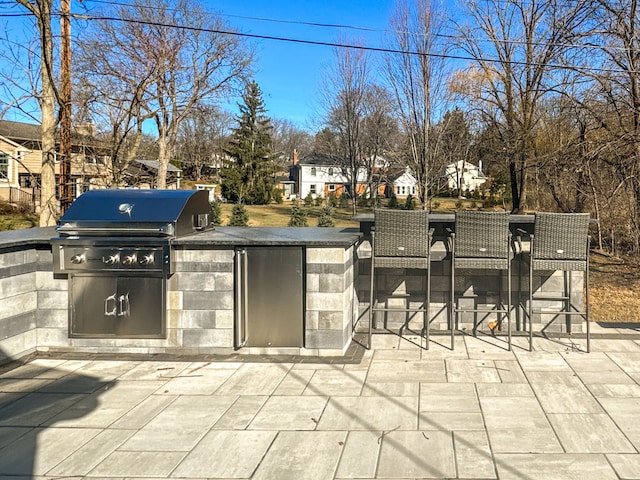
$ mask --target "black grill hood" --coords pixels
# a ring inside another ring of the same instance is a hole
[[[189,190],[141,190],[125,189],[111,190],[89,190],[75,200],[58,222],[57,231],[61,236],[124,235],[135,235],[177,237],[212,228],[211,221],[211,208],[207,191]]]

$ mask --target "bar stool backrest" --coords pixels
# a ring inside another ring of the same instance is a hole
[[[455,257],[476,258],[495,258],[510,259],[509,226],[509,212],[462,211],[456,211],[455,218]]]
[[[588,234],[590,218],[589,213],[535,213],[534,238],[532,259],[553,260],[586,260],[588,253]]]
[[[422,210],[409,210],[375,209],[374,214],[375,228],[374,257],[415,257],[428,258],[430,250],[428,211]]]

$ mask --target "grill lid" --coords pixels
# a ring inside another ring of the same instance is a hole
[[[211,221],[211,207],[208,201],[208,192],[191,190],[93,190],[85,192],[75,200],[59,221],[57,229],[60,235],[68,236],[103,235],[125,235],[180,236],[212,228]]]

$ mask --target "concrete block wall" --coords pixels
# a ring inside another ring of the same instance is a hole
[[[171,342],[170,346],[179,347],[186,351],[220,351],[224,349],[233,352],[234,325],[234,250],[228,247],[217,249],[175,249],[175,273],[168,281],[168,302],[167,325]]]
[[[306,302],[305,325],[305,347],[323,354],[341,354],[345,352],[351,340],[353,328],[356,299],[354,289],[354,248],[315,248],[307,247],[306,252]]]
[[[13,359],[19,358],[34,352],[37,346],[37,322],[38,294],[36,286],[38,255],[35,248],[26,247],[7,250],[0,252],[0,363]]]
[[[534,296],[543,297],[533,301],[533,327],[544,328],[546,332],[580,333],[584,332],[584,319],[578,315],[564,315],[556,313],[562,309],[564,304],[563,300],[554,300],[554,297],[560,297],[570,277],[570,291],[571,303],[578,308],[583,308],[584,302],[584,272],[569,272],[565,273],[560,271],[535,271],[533,279]],[[522,289],[523,305],[528,307],[528,280],[525,272]]]
[[[427,280],[425,270],[394,268],[392,269],[376,269],[375,282],[375,294],[380,307],[384,306],[392,308],[423,308],[426,297]],[[448,262],[440,261],[433,261],[431,267],[431,298],[430,305],[431,329],[448,329],[449,273],[449,267]],[[374,321],[377,328],[399,329],[403,325],[416,332],[421,332],[424,322],[424,314],[417,312],[376,312]],[[371,261],[370,255],[359,258],[358,267],[360,274],[355,285],[359,301],[362,320],[359,328],[366,327],[368,320],[368,310],[370,294],[370,278]]]
[[[425,300],[426,282],[425,271],[409,269],[377,269],[375,290],[378,301],[383,305],[399,307],[422,308]],[[507,292],[507,274],[492,270],[460,270],[456,272],[456,291],[472,298],[459,298],[458,305],[466,304],[471,308],[489,308],[495,305],[501,291]],[[450,259],[446,258],[440,261],[431,261],[431,328],[435,330],[448,330],[448,308],[450,285]],[[561,301],[545,300],[535,300],[533,321],[534,330],[539,330],[553,320],[546,330],[550,332],[565,332],[570,328],[573,333],[583,332],[584,320],[578,316],[557,316],[556,312],[562,307]],[[361,321],[359,329],[367,328],[370,284],[370,246],[364,242],[358,252],[358,275],[356,286]],[[376,312],[376,327],[381,328],[397,329],[404,325],[417,332],[421,331],[423,323],[423,313],[386,312]],[[523,306],[527,306],[528,290],[528,281],[526,270],[520,281],[517,257],[512,264],[512,328],[522,328],[522,321],[518,325],[519,296]],[[534,279],[534,290],[536,295],[561,296],[565,284],[563,272],[536,272]],[[582,308],[583,302],[584,276],[582,272],[572,272],[571,295],[573,304]],[[457,325],[458,329],[471,329],[474,321],[474,313],[461,313]],[[493,320],[496,315],[486,315],[487,321]]]
[[[37,346],[64,346],[69,345],[68,330],[68,282],[66,276],[55,276],[52,272],[52,253],[47,247],[37,250],[38,259],[36,277],[36,288],[38,301],[37,314]]]

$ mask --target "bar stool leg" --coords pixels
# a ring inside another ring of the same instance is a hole
[[[370,281],[370,290],[369,313],[368,335],[367,345],[367,349],[371,349],[372,343],[372,328],[375,314],[374,311],[375,306],[374,299],[374,284],[375,286],[374,277],[375,270],[374,253],[374,234],[372,231],[371,236],[371,258]]]

